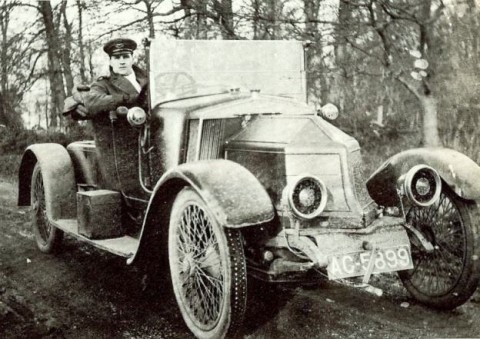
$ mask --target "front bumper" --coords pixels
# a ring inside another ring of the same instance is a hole
[[[294,263],[284,259],[275,259],[266,274],[272,276],[309,270],[315,268],[328,270],[332,263],[332,258],[337,258],[351,253],[379,251],[398,248],[405,248],[410,252],[410,242],[404,226],[404,218],[384,216],[375,220],[367,227],[360,229],[346,229],[319,227],[304,229],[285,229],[266,243],[266,247],[275,249],[282,248],[287,249],[299,256],[303,260]],[[374,268],[367,273],[371,274]]]

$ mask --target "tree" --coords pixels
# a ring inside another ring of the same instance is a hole
[[[63,49],[60,45],[60,35],[54,21],[54,16],[50,1],[41,1],[38,8],[42,18],[45,29],[45,33],[48,59],[48,76],[50,84],[51,95],[50,126],[57,127],[61,121],[59,117],[63,109],[63,105],[65,97],[65,91],[62,64],[62,53]]]
[[[182,10],[184,14],[183,18],[174,20],[175,22],[179,20],[185,20],[184,34],[183,38],[202,38],[204,39],[209,37],[209,33],[216,34],[215,28],[218,30],[223,39],[227,40],[238,39],[240,36],[236,35],[232,0],[215,0],[211,1],[205,0],[181,0],[179,7],[175,8],[168,15],[172,14],[176,10]]]
[[[14,1],[2,0],[0,3],[0,62],[1,66],[0,71],[0,123],[15,129],[23,127],[20,108],[25,92],[31,88],[40,77],[36,72],[36,68],[39,58],[43,55],[43,50],[39,49],[36,42],[40,33],[39,31],[19,30],[14,26],[11,25],[12,20],[17,20],[20,15],[20,9],[23,4],[19,1]]]
[[[200,13],[207,13],[207,0],[199,0],[194,2],[184,1],[182,3],[184,15],[183,25],[184,27],[184,32],[182,38],[187,39],[207,39],[208,37],[209,24],[205,15]]]
[[[437,26],[434,45],[436,49],[431,52],[435,57],[435,67],[438,71],[434,79],[437,92],[442,94],[438,96],[438,107],[439,127],[443,144],[465,153],[478,162],[480,161],[480,140],[478,132],[480,125],[480,101],[478,97],[480,86],[478,81],[480,74],[478,45],[480,37],[480,25],[478,19],[479,12],[475,2],[469,1],[463,5],[453,8],[447,7],[443,16]]]
[[[121,25],[122,29],[138,23],[147,22],[147,29],[149,33],[150,38],[155,38],[155,26],[154,19],[156,15],[156,10],[162,2],[157,0],[137,0],[131,1],[123,0],[119,2],[121,11],[127,11],[133,9],[139,13],[140,13],[141,21],[135,20],[126,27],[125,24]],[[143,4],[144,8],[136,5]]]
[[[157,0],[125,0],[97,2],[74,1],[70,8],[66,0],[31,2],[23,0],[0,0],[0,96],[0,124],[13,118],[18,120],[6,124],[21,125],[19,107],[26,91],[42,76],[47,80],[50,112],[49,123],[53,126],[59,126],[58,114],[76,76],[83,82],[89,82],[94,76],[93,52],[107,39],[119,32],[123,34],[146,33],[152,38],[160,32],[179,38],[206,39],[287,39],[308,40],[312,42],[307,52],[306,66],[308,71],[309,100],[319,105],[328,102],[336,103],[345,113],[338,123],[359,130],[366,126],[370,133],[372,120],[383,122],[385,127],[375,127],[381,133],[391,130],[414,129],[418,121],[425,145],[438,145],[442,143],[458,148],[474,140],[451,123],[452,116],[467,127],[475,122],[476,90],[472,85],[480,74],[479,42],[480,38],[477,6],[475,0],[454,0],[444,4],[441,0],[339,0],[334,17],[325,16],[327,6],[337,6],[324,0],[244,0],[237,2],[230,0],[178,0],[170,2]],[[26,32],[18,32],[10,23],[22,8],[38,11],[35,20],[28,19]],[[429,66],[421,70],[415,66],[424,61]],[[117,18],[121,11],[128,20],[121,22]],[[442,130],[442,139],[437,135]]]
[[[269,0],[265,1],[257,0],[251,0],[243,15],[243,19],[251,23],[252,31],[252,38],[255,40],[271,40],[282,39],[284,38],[283,31],[283,24],[285,20],[285,10],[286,0]]]
[[[129,30],[138,31],[147,29],[150,38],[155,38],[156,24],[155,19],[168,17],[190,7],[181,4],[170,9],[164,12],[159,12],[158,9],[163,2],[164,1],[152,0],[121,0],[119,1],[110,1],[104,3],[104,7],[109,7],[109,10],[117,14],[126,12],[131,13],[132,20],[118,24],[114,24],[112,28],[99,35],[99,37],[110,36],[117,32]],[[183,16],[182,18],[174,20],[176,22],[186,19]],[[145,22],[147,25],[145,28]]]
[[[78,34],[77,41],[79,48],[79,68],[80,76],[82,83],[87,83],[86,69],[85,60],[86,56],[85,55],[85,45],[83,35],[83,14],[86,7],[85,3],[81,0],[77,0],[76,2],[78,17]]]
[[[9,58],[9,49],[12,42],[8,35],[9,31],[10,17],[11,13],[16,5],[15,1],[10,3],[4,0],[1,4],[0,11],[1,46],[0,57],[1,71],[0,80],[1,84],[0,101],[0,123],[2,123],[6,126],[17,128],[21,125],[21,120],[19,115],[14,109],[14,99],[11,94],[10,88],[9,65],[10,65]]]
[[[433,52],[435,42],[433,38],[437,29],[436,25],[445,7],[441,0],[404,0],[400,1],[384,0],[370,0],[359,2],[353,2],[349,0],[341,0],[340,12],[341,26],[337,32],[343,46],[336,49],[336,55],[346,60],[336,61],[341,63],[348,75],[353,77],[352,86],[361,87],[363,91],[370,92],[367,97],[379,107],[375,110],[381,117],[386,109],[388,115],[400,107],[405,111],[403,102],[407,102],[406,93],[399,91],[395,82],[402,85],[416,100],[421,110],[422,144],[426,146],[441,146],[438,128],[437,111],[437,95],[433,81],[436,75]],[[412,52],[421,53],[414,59],[421,59],[423,65],[428,65],[428,69],[414,69],[419,63],[412,59]],[[366,111],[374,108],[366,106]],[[351,64],[346,66],[345,61]]]
[[[317,107],[328,102],[328,87],[327,83],[324,60],[323,58],[325,47],[322,40],[322,34],[319,28],[319,23],[320,7],[322,0],[303,0],[303,9],[305,20],[305,27],[303,37],[303,39],[311,42],[311,44],[307,51],[307,83],[309,102],[315,103]]]
[[[409,74],[416,78],[414,82],[403,74],[396,75],[396,79],[402,83],[419,101],[422,107],[422,126],[423,130],[422,139],[423,146],[441,146],[442,144],[439,133],[438,122],[437,94],[434,89],[432,79],[436,76],[435,58],[432,52],[435,48],[434,44],[435,40],[435,24],[443,14],[445,6],[441,0],[436,3],[434,0],[423,0],[420,2],[414,2],[413,10],[405,5],[402,6],[389,0],[384,2],[382,5],[383,12],[393,21],[400,20],[413,22],[419,32],[415,36],[415,42],[422,56],[429,68],[427,73],[426,67],[418,72],[414,71]],[[385,49],[385,53],[391,53],[392,44],[385,35],[387,33],[378,27],[376,29],[381,37]],[[417,13],[415,7],[420,9]]]
[[[72,25],[68,20],[66,11],[67,5],[67,0],[62,0],[60,7],[60,14],[63,20],[64,33],[63,36],[64,45],[62,47],[62,57],[61,57],[67,95],[71,95],[74,84],[73,80],[72,65],[71,55],[70,54],[73,48],[72,44],[73,40]]]

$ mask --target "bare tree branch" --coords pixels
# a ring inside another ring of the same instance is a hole
[[[146,20],[146,16],[141,18],[137,19],[116,27],[99,35],[98,38],[100,38],[111,34],[115,32],[120,31],[126,28],[144,21]],[[185,7],[183,6],[180,6],[176,7],[171,10],[164,13],[155,13],[154,12],[153,17],[166,17],[185,9]]]

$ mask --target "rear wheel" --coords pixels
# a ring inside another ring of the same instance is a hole
[[[241,235],[238,230],[224,228],[216,220],[203,200],[196,192],[189,188],[185,188],[178,195],[173,205],[169,227],[168,245],[170,270],[174,293],[184,321],[195,336],[199,338],[217,338],[232,337],[237,334],[243,322],[246,304],[246,267]]]
[[[438,202],[428,207],[411,207],[406,215],[407,222],[419,231],[433,246],[433,251],[427,251],[415,235],[409,233],[411,245],[414,268],[410,270],[398,272],[405,287],[416,299],[425,304],[439,309],[452,309],[466,302],[476,290],[479,280],[480,272],[478,254],[477,229],[473,219],[474,213],[477,209],[476,205],[463,201],[452,192],[448,187],[444,187],[439,198]]]
[[[49,220],[47,216],[45,193],[45,191],[41,169],[38,163],[37,163],[34,168],[32,175],[31,188],[32,224],[36,243],[39,250],[45,253],[50,253],[56,251],[59,247],[63,238],[63,232],[56,228]]]

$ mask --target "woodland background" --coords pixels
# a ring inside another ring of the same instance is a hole
[[[28,143],[51,141],[63,143],[89,137],[88,127],[61,117],[64,98],[70,94],[74,85],[93,81],[99,75],[98,54],[103,44],[111,38],[121,36],[135,37],[138,43],[144,36],[189,39],[293,39],[312,42],[307,52],[307,74],[310,101],[319,107],[329,102],[339,106],[340,116],[335,124],[358,139],[366,155],[369,172],[388,156],[403,149],[421,146],[444,146],[456,149],[480,162],[480,135],[477,130],[479,124],[480,104],[478,79],[480,74],[480,21],[478,3],[474,0],[186,0],[138,0],[98,1],[72,0],[54,1],[0,0],[0,175],[15,175],[19,156]]]

